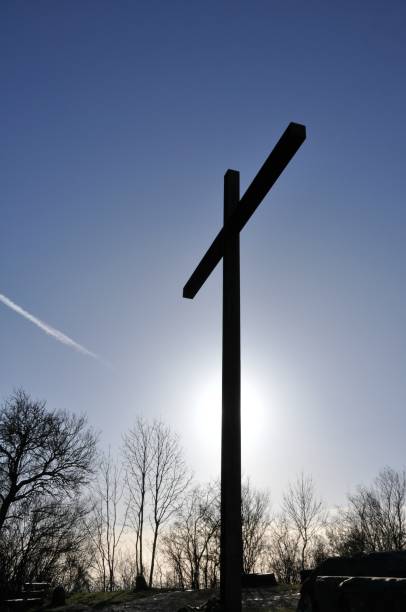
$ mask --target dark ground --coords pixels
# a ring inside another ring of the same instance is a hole
[[[206,602],[209,598],[218,595],[218,590],[202,590],[200,591],[192,591],[156,592],[141,598],[131,598],[130,592],[107,594],[111,597],[102,598],[102,594],[87,594],[74,596],[67,601],[68,605],[53,610],[63,612],[83,612],[92,610],[103,610],[103,612],[177,612],[182,606],[199,606]],[[292,612],[296,610],[299,594],[299,587],[281,586],[253,589],[243,588],[243,608],[253,612],[257,610],[263,612]]]

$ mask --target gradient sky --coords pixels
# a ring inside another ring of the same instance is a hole
[[[86,414],[105,444],[117,449],[122,435],[138,414],[165,419],[181,436],[187,459],[201,481],[219,473],[221,350],[221,265],[193,301],[182,299],[182,287],[221,226],[223,173],[229,168],[240,170],[242,194],[290,120],[306,124],[309,137],[241,234],[243,426],[243,468],[257,486],[268,487],[276,504],[285,486],[302,470],[311,475],[328,504],[341,503],[356,483],[369,482],[387,463],[398,470],[405,466],[406,396],[406,294],[404,274],[406,255],[406,81],[406,10],[404,2],[246,1],[2,1],[0,6],[1,140],[0,294],[98,356],[100,361],[54,338],[0,302],[0,398],[20,386],[50,406]]]

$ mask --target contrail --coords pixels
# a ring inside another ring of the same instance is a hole
[[[25,318],[45,332],[47,334],[51,336],[63,344],[70,347],[79,352],[94,358],[103,363],[105,363],[100,357],[100,356],[89,350],[72,339],[60,331],[42,321],[25,310],[4,295],[0,293],[0,302],[7,306],[20,315]]]

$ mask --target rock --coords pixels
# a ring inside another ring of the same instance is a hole
[[[243,574],[241,583],[242,587],[246,587],[255,588],[263,587],[276,586],[277,582],[274,573],[260,574],[250,573],[252,574]]]
[[[56,607],[59,606],[64,606],[66,602],[66,595],[64,587],[59,585],[54,588],[52,592],[51,601],[51,605]]]

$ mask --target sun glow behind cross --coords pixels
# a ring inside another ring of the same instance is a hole
[[[212,373],[194,394],[194,404],[195,426],[198,433],[198,440],[207,453],[219,452],[221,437],[221,408],[222,404],[221,389],[221,377]],[[254,451],[260,437],[263,433],[264,423],[268,422],[266,416],[265,395],[262,391],[260,385],[253,375],[242,375],[241,388],[241,435],[243,455],[251,455]]]

